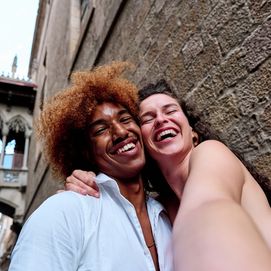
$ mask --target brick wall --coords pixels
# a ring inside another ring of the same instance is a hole
[[[114,58],[132,60],[138,68],[132,78],[141,86],[162,77],[168,80],[182,98],[194,104],[205,120],[225,141],[229,146],[235,148],[262,173],[271,179],[271,112],[270,108],[271,88],[270,72],[271,64],[270,56],[271,52],[271,1],[250,1],[241,0],[237,1],[139,1],[128,1],[121,11],[100,58],[97,62],[107,62]]]

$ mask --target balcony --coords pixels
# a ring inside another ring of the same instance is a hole
[[[27,169],[21,169],[11,168],[13,169],[7,168],[0,168],[0,187],[3,188],[21,188],[26,187],[27,183],[27,179],[28,171]]]

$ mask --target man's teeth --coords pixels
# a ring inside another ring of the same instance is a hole
[[[121,148],[117,150],[117,154],[123,153],[124,152],[135,148],[135,144],[133,143],[129,143],[127,144]]]
[[[164,131],[163,131],[159,134],[157,136],[157,141],[159,141],[163,139],[161,138],[167,135],[176,136],[177,134],[173,129],[169,129]]]

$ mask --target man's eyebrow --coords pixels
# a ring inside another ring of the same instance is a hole
[[[127,114],[131,115],[129,111],[128,110],[124,108],[125,109],[121,109],[118,113],[119,116],[123,114]]]
[[[106,121],[103,119],[98,119],[96,120],[88,125],[90,126],[88,127],[92,128],[92,127],[97,125],[106,124]]]
[[[102,119],[98,119],[89,124],[89,126],[90,128],[97,125],[106,124],[107,122],[107,121],[101,118]],[[128,114],[131,115],[129,111],[126,109],[122,109],[116,113],[118,114],[116,115],[120,116],[124,114]]]

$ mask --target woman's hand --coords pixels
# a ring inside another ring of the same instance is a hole
[[[95,181],[96,176],[93,172],[89,172],[81,170],[74,170],[70,176],[66,178],[65,185],[65,190],[68,191],[73,191],[79,193],[83,195],[89,195],[95,197],[99,197],[99,189]]]

